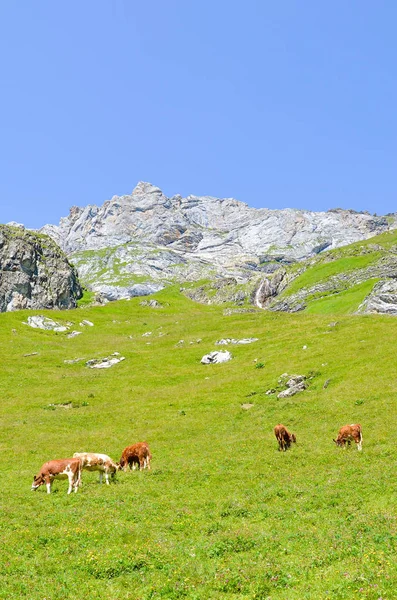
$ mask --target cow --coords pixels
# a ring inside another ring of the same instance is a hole
[[[150,463],[152,456],[147,442],[140,442],[133,445],[126,447],[123,451],[122,455],[120,459],[120,468],[123,468],[125,472],[128,466],[135,470],[136,466],[139,465],[139,469],[142,470],[146,468],[150,470]]]
[[[362,443],[363,439],[362,434],[362,428],[360,424],[352,424],[341,427],[338,433],[337,440],[333,439],[337,446],[341,447],[346,448],[346,442],[350,446],[352,439],[356,443],[358,452],[362,450]]]
[[[279,447],[279,451],[286,451],[291,445],[291,443],[296,443],[296,438],[295,434],[290,433],[286,427],[281,424],[275,425],[274,431]]]
[[[68,495],[74,488],[74,492],[77,492],[81,473],[81,463],[79,459],[72,457],[74,458],[52,460],[43,464],[38,474],[34,476],[34,477],[31,489],[33,491],[37,490],[40,486],[46,484],[48,494],[51,494],[51,484],[54,479],[63,479],[68,478],[69,482]]]
[[[105,475],[106,484],[109,485],[109,475],[110,473],[113,480],[119,467],[110,457],[105,454],[91,453],[83,452],[81,453],[74,453],[73,457],[80,459],[81,463],[81,469],[89,471],[99,471],[99,483],[102,484],[103,472]],[[78,483],[81,485],[81,475]]]

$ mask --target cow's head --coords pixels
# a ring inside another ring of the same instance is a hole
[[[37,490],[40,486],[44,484],[45,482],[44,478],[42,474],[38,474],[40,475],[34,475],[31,491],[33,491]]]
[[[291,442],[296,443],[296,438],[295,434],[291,434]]]
[[[338,438],[335,440],[334,438],[333,441],[336,445],[340,447],[344,446],[344,440],[342,440]]]
[[[118,463],[117,464],[120,470],[123,469],[126,464],[126,460],[125,460],[122,455],[121,459],[120,457],[120,462]]]

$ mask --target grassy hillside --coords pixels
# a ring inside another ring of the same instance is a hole
[[[315,257],[304,262],[293,265],[287,268],[287,278],[290,282],[283,292],[274,301],[270,307],[277,308],[281,303],[285,302],[292,308],[297,305],[303,305],[305,311],[312,314],[347,314],[355,312],[361,303],[370,292],[377,281],[392,276],[397,276],[397,231],[393,230],[381,235],[340,248],[322,253]]]
[[[397,540],[395,457],[395,434],[397,428],[395,346],[397,321],[388,317],[341,316],[334,327],[330,316],[262,312],[224,316],[222,307],[197,305],[170,288],[155,296],[164,306],[163,310],[139,306],[139,299],[72,311],[47,313],[59,321],[72,321],[84,334],[69,340],[65,335],[31,329],[22,323],[29,313],[0,314],[1,384],[1,544],[0,599],[59,599],[242,599],[394,599],[397,569],[395,558]],[[50,497],[43,488],[31,493],[31,479],[45,460],[70,456],[76,451],[104,452],[118,460],[125,445],[147,439],[153,453],[152,472],[118,473],[116,485],[98,486],[96,473],[85,473],[79,493],[66,496],[67,482],[55,482]],[[308,390],[286,400],[265,393],[283,373],[313,374]],[[213,342],[222,337],[252,337],[260,340],[250,345],[229,347],[234,360],[220,365],[200,365],[204,353],[217,349]],[[338,449],[332,441],[341,425],[355,422],[363,424],[363,452]],[[272,427],[281,421],[297,434],[298,443],[288,453],[278,453]],[[99,358],[117,351],[126,359],[108,370],[90,370],[83,361],[66,365],[63,360]],[[86,317],[95,327],[79,328],[78,323]],[[49,406],[72,402],[72,408]],[[245,403],[254,404],[249,411],[240,406]]]

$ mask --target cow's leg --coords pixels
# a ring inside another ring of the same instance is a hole
[[[102,484],[103,473],[100,471],[99,472],[99,483]]]
[[[51,483],[46,483],[47,493],[48,494],[52,493],[51,492]]]
[[[73,488],[73,474],[72,472],[68,472],[68,477],[69,485],[67,494],[69,495],[71,492]]]
[[[109,478],[108,473],[109,472],[105,471],[105,476],[106,484],[109,485],[110,485],[109,482]]]

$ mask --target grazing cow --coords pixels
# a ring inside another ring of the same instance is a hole
[[[336,441],[334,438],[333,440],[337,445],[341,447],[346,448],[346,442],[350,446],[352,439],[356,443],[358,451],[362,451],[362,443],[363,439],[362,434],[362,428],[360,424],[353,424],[349,425],[346,425],[340,428]]]
[[[47,493],[51,494],[51,484],[54,479],[63,479],[68,478],[69,482],[68,494],[70,494],[73,488],[75,492],[77,492],[81,471],[81,464],[79,458],[71,458],[67,459],[52,460],[43,464],[38,474],[34,476],[31,490],[34,491],[39,487],[45,483],[47,488]]]
[[[278,443],[279,451],[286,451],[291,445],[291,443],[296,443],[296,438],[295,434],[291,434],[284,425],[279,424],[274,428],[274,432]]]
[[[120,461],[120,467],[126,471],[128,466],[135,470],[136,466],[139,465],[139,469],[142,470],[146,468],[150,470],[150,463],[152,456],[147,442],[141,442],[135,444],[131,446],[126,447],[123,451]]]
[[[103,472],[105,475],[106,484],[109,485],[109,472],[111,475],[112,479],[114,479],[116,472],[120,467],[108,456],[104,454],[92,453],[82,452],[84,453],[74,453],[73,457],[80,459],[81,463],[81,469],[89,471],[99,471],[99,481],[102,485]],[[78,483],[81,485],[81,475]]]

